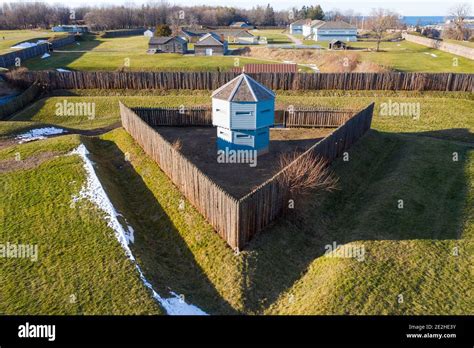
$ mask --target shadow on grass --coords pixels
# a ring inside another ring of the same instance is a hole
[[[114,142],[95,138],[84,138],[83,140],[92,155],[92,160],[98,164],[96,170],[101,181],[116,209],[123,214],[127,221],[134,229],[135,240],[131,247],[133,253],[147,278],[153,285],[156,291],[163,297],[170,297],[169,291],[185,295],[186,301],[199,307],[210,314],[238,314],[218,293],[201,268],[196,262],[193,254],[179,233],[172,221],[143,180],[130,163],[125,160],[125,155]]]
[[[445,140],[459,141],[463,142],[470,143],[474,146],[474,134],[470,132],[468,128],[454,128],[450,129],[446,129],[440,130],[419,132],[413,133],[401,133],[405,135],[416,136],[423,136]]]
[[[354,241],[375,240],[436,239],[457,239],[462,233],[464,208],[466,204],[469,180],[466,176],[468,146],[424,137],[408,137],[371,130],[349,151],[349,162],[338,160],[331,166],[339,180],[339,191],[312,196],[304,201],[295,197],[295,208],[293,213],[277,221],[270,227],[255,237],[246,250],[246,258],[244,266],[244,302],[249,312],[260,313],[274,302],[300,278],[315,259],[324,255],[327,245],[340,245]],[[453,152],[459,153],[459,161],[453,161]],[[401,210],[398,205],[401,198],[404,206]],[[449,134],[457,130],[447,130],[441,132]]]
[[[339,180],[339,190],[332,193],[324,193],[303,199],[295,198],[295,211],[279,220],[257,236],[242,253],[244,261],[242,273],[242,298],[245,313],[262,313],[298,281],[314,260],[324,255],[327,245],[341,245],[355,241],[424,239],[431,240],[459,239],[461,235],[469,183],[466,171],[468,152],[473,149],[465,144],[419,136],[381,132],[370,130],[349,152],[349,161],[336,160],[332,167]],[[124,159],[124,155],[114,142],[92,138],[84,140],[96,163],[99,176],[116,208],[123,213],[135,230],[135,242],[132,249],[146,275],[162,296],[172,290],[186,295],[190,302],[213,314],[239,314],[218,292],[203,270],[197,263],[190,247],[135,169]],[[456,130],[445,130],[442,134],[451,134]],[[458,161],[453,161],[454,152],[458,153]],[[403,200],[403,209],[399,208],[399,199]]]

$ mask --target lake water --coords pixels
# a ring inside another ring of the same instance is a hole
[[[426,25],[430,25],[443,24],[446,20],[446,16],[405,16],[400,20],[404,23],[408,25],[413,25],[413,26],[417,25],[417,24],[422,26]],[[474,17],[469,17],[470,20]]]

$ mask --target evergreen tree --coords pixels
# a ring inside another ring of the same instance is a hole
[[[164,37],[169,36],[173,33],[172,32],[169,26],[164,24],[161,24],[156,26],[155,36],[160,37]]]
[[[264,19],[263,21],[265,26],[274,26],[275,24],[275,14],[273,8],[268,4],[265,10],[264,15]]]

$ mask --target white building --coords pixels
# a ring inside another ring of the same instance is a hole
[[[312,36],[315,32],[316,25],[317,26],[322,24],[326,22],[319,20],[311,20],[302,24],[302,33],[305,38],[312,39]]]
[[[305,38],[310,39],[317,41],[329,41],[336,40],[348,42],[352,42],[357,41],[357,28],[351,24],[341,21],[331,21],[327,22],[323,21],[315,20],[305,25],[304,23],[302,31]]]
[[[154,36],[154,32],[150,30],[146,30],[144,33],[145,38],[146,37],[150,37],[150,38]]]
[[[290,34],[303,34],[303,25],[308,23],[312,21],[309,19],[300,19],[290,24]]]

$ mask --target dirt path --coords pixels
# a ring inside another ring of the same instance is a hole
[[[47,160],[56,157],[58,154],[54,152],[44,152],[34,156],[30,157],[26,159],[16,159],[0,160],[0,173],[11,172],[11,171],[32,169],[38,166]]]
[[[294,36],[290,34],[285,34],[289,39],[293,41],[294,44],[299,45],[303,45],[303,41],[302,41]]]

